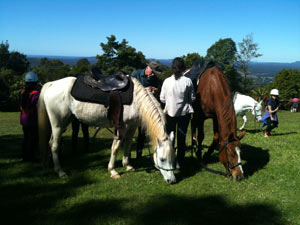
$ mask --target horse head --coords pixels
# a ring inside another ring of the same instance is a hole
[[[169,184],[176,183],[176,179],[174,173],[175,168],[176,170],[176,162],[175,151],[172,144],[174,139],[174,134],[173,132],[164,140],[159,140],[157,137],[157,146],[155,151],[153,155],[154,162],[157,169],[159,169],[164,178],[165,181]]]
[[[241,164],[240,147],[241,146],[240,141],[244,136],[246,132],[244,129],[239,136],[235,138],[234,139],[234,135],[230,136],[228,141],[224,143],[221,143],[219,153],[219,158],[220,162],[222,162],[226,169],[228,173],[232,176],[234,180],[238,181],[243,179],[244,177],[242,166]]]
[[[252,113],[256,119],[258,121],[256,122],[261,122],[262,120],[262,101],[258,102],[257,101],[254,105],[254,107],[252,111]]]

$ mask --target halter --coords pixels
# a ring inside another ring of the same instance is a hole
[[[226,159],[226,164],[228,168],[227,170],[230,174],[231,170],[232,170],[238,166],[242,165],[241,164],[241,162],[235,163],[237,164],[232,165],[228,159],[228,154],[226,146],[229,144],[232,144],[232,142],[227,141],[222,148],[219,153],[219,155],[222,151],[223,150],[225,149]]]
[[[152,161],[154,161],[154,166],[158,169],[160,169],[166,171],[175,171],[176,169],[176,159],[175,157],[173,168],[169,169],[168,169],[161,167],[157,164],[156,164],[154,160]],[[157,148],[152,155],[156,153],[156,162],[158,162],[157,153]],[[152,158],[153,159],[153,156]]]
[[[257,105],[255,103],[252,110],[252,113],[254,110],[254,125],[256,130],[256,119],[258,118],[256,118],[258,114],[256,113],[256,109]],[[262,115],[261,113],[260,116]]]

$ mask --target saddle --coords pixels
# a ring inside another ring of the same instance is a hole
[[[197,60],[195,61],[194,61],[192,66],[190,70],[186,74],[185,72],[185,76],[190,78],[193,82],[194,84],[198,82],[201,76],[204,72],[206,70],[211,67],[216,66],[220,69],[223,70],[222,65],[216,62],[209,60]]]
[[[115,73],[117,74],[107,76],[103,75],[99,80],[95,80],[93,77],[80,75],[77,78],[71,90],[71,94],[76,100],[86,102],[101,104],[108,108],[107,118],[112,124],[114,128],[114,134],[116,138],[120,139],[123,137],[122,130],[124,126],[123,119],[123,105],[128,105],[132,104],[133,96],[133,84],[130,78],[122,72]]]
[[[106,92],[107,91],[121,90],[121,89],[125,88],[128,83],[128,78],[126,74],[125,74],[121,71],[117,71],[115,74],[106,76],[107,75],[97,74],[97,80],[91,76],[84,76],[84,82],[88,85],[94,88],[97,88],[101,90]]]

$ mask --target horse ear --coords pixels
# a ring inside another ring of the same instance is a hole
[[[156,137],[157,140],[158,148],[161,148],[162,146],[162,142],[157,138]]]
[[[243,129],[238,137],[239,141],[240,140],[245,136],[246,132],[246,131],[247,130]]]
[[[262,104],[263,102],[263,100],[262,100],[258,103]]]
[[[174,135],[174,131],[172,131],[169,135],[170,141],[173,143],[175,136]]]

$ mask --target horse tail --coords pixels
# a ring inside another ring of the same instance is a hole
[[[46,107],[44,99],[44,95],[47,89],[51,86],[51,85],[50,81],[44,85],[40,94],[39,100],[38,103],[38,122],[39,142],[39,147],[42,164],[45,167],[49,166],[47,165],[49,157],[49,142],[51,134],[51,127]]]

